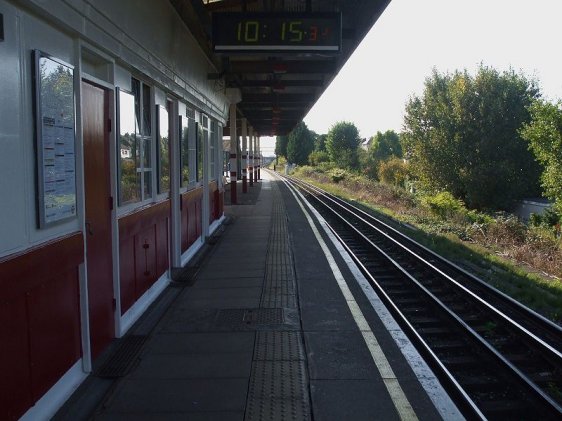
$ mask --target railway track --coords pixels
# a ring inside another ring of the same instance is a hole
[[[473,275],[429,250],[365,211],[300,180],[285,178],[288,183],[299,190],[323,217],[384,301],[440,379],[467,418],[494,419],[562,419],[562,328],[493,288]]]

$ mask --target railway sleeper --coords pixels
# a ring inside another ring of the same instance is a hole
[[[479,407],[486,416],[490,419],[503,419],[507,420],[510,419],[514,420],[529,419],[536,419],[536,414],[526,401],[512,399],[488,399],[479,403]]]
[[[417,297],[412,296],[411,294],[407,297],[403,295],[398,297],[396,297],[393,293],[392,295],[393,301],[395,301],[395,304],[400,305],[398,306],[405,305],[415,305],[421,302],[419,298]]]
[[[409,320],[412,324],[419,327],[423,326],[423,328],[436,327],[440,326],[443,323],[434,317],[421,315],[418,316],[414,315]]]
[[[444,338],[431,338],[431,348],[435,351],[439,352],[442,350],[448,350],[463,349],[466,347],[466,343],[464,341],[452,339]]]
[[[453,367],[455,372],[458,370],[464,370],[473,369],[477,368],[480,369],[482,362],[474,357],[472,354],[460,355],[457,352],[453,355],[446,355],[440,356],[441,361],[449,368]]]
[[[418,328],[417,330],[419,334],[425,337],[428,336],[450,336],[452,333],[451,329],[445,327],[439,326],[435,326],[437,327],[432,327]]]

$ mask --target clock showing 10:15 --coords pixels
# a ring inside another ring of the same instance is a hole
[[[274,51],[310,51],[339,52],[341,45],[341,15],[337,13],[302,13],[298,14],[280,13],[215,13],[213,17],[213,43],[215,52],[228,51],[232,52],[241,51],[269,52]]]

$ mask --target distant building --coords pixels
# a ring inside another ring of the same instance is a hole
[[[371,143],[371,138],[363,138],[361,142],[360,147],[365,150],[368,150]]]
[[[527,223],[528,219],[529,221],[531,213],[540,215],[544,213],[548,208],[552,207],[552,203],[546,199],[542,198],[528,198],[530,199],[525,199],[518,202],[514,211],[514,214]]]

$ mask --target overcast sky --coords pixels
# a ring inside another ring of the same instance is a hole
[[[411,94],[422,94],[424,81],[434,66],[440,73],[468,69],[473,75],[479,63],[501,70],[512,68],[538,80],[544,97],[554,100],[562,99],[562,0],[392,0],[389,5],[337,76],[305,118],[308,128],[320,134],[327,133],[332,125],[339,121],[351,121],[358,127],[361,137],[370,137],[378,131],[394,130],[401,131],[405,104]],[[274,141],[263,139],[264,154],[272,154]]]

